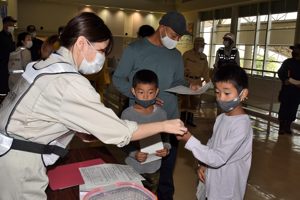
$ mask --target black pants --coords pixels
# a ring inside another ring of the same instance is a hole
[[[158,200],[173,200],[174,190],[175,192],[173,178],[173,173],[175,166],[176,158],[177,156],[178,142],[175,136],[174,135],[170,135],[170,142],[172,146],[168,156],[163,158],[162,160],[162,164],[160,170],[160,175],[158,188],[157,192]]]
[[[298,88],[295,86],[291,86],[287,85],[289,86],[283,86],[280,92],[279,99],[280,103],[280,107],[278,115],[279,120],[293,122],[296,118],[296,116],[299,104],[300,104],[300,88]]]

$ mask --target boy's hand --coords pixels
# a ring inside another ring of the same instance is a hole
[[[163,157],[167,156],[169,154],[169,150],[166,148],[159,150],[156,151],[156,156]]]
[[[206,167],[201,165],[200,165],[197,171],[198,176],[201,182],[205,183],[205,175]]]
[[[157,97],[156,98],[156,105],[161,106],[163,106],[164,102],[163,100]]]
[[[149,154],[142,152],[138,151],[135,156],[135,159],[140,162],[143,162],[147,159],[147,155]]]
[[[188,130],[184,135],[178,135],[175,137],[179,140],[182,140],[186,142],[189,140],[192,135]]]

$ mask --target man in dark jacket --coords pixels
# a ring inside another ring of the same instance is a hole
[[[278,116],[279,122],[279,134],[292,134],[291,127],[292,122],[296,119],[299,103],[300,105],[300,43],[290,47],[292,50],[292,57],[285,60],[278,71],[278,75],[282,83],[282,87],[279,95],[280,107]]]
[[[9,73],[8,70],[8,66],[9,56],[11,52],[15,50],[15,43],[14,43],[12,35],[14,30],[15,24],[17,22],[13,17],[9,16],[3,18],[2,23],[3,21],[3,28],[1,32],[0,33],[0,80],[0,102],[2,98],[6,96],[9,91],[8,82]]]

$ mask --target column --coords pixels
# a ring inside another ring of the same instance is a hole
[[[234,34],[236,36],[237,36],[238,20],[238,7],[236,6],[234,7],[232,7],[232,14],[231,19],[230,32]]]
[[[18,7],[17,0],[8,0],[7,3],[8,7],[7,5],[7,15],[10,16],[11,16],[17,20],[18,20],[18,14],[17,16],[18,12]]]
[[[298,12],[296,24],[295,36],[294,41],[296,43],[300,43],[300,1],[298,1],[298,10],[297,8]]]

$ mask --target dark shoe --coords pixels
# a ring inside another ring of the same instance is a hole
[[[288,121],[285,121],[285,128],[284,126],[285,130],[285,133],[291,135],[292,135],[291,126],[292,122]]]

